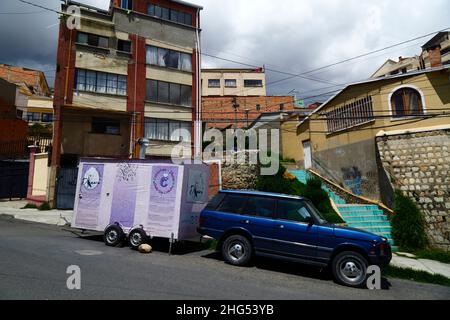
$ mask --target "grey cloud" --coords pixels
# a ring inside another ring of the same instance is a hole
[[[242,0],[190,0],[205,7],[202,13],[202,44],[204,52],[240,62],[296,73],[304,72],[408,39],[447,27],[450,10],[447,0],[380,0],[375,2],[368,0],[318,0],[314,1],[298,0],[260,0],[256,1]],[[41,14],[0,16],[0,42],[2,46],[0,50],[0,63],[21,64],[26,66],[45,70],[54,69],[56,57],[56,44],[58,31],[56,14],[50,13]],[[388,58],[418,54],[421,46],[427,39],[423,39],[414,43],[308,75],[317,77],[336,83],[345,83],[366,78],[372,73]],[[329,85],[296,78],[269,87],[269,94],[285,94],[293,89],[299,90],[302,96],[308,96],[311,90],[329,87]],[[0,12],[30,12],[41,10],[20,3],[15,0],[1,0]],[[241,66],[213,58],[203,57],[203,65],[210,67],[229,66],[236,67]],[[269,83],[282,79],[288,76],[268,71],[267,76]],[[82,2],[107,8],[109,4],[108,0],[86,0]],[[45,0],[38,2],[47,7],[58,8],[61,2],[57,0]],[[49,77],[53,77],[54,73],[48,72]],[[323,101],[327,97],[318,97]],[[312,94],[321,92],[313,90]]]

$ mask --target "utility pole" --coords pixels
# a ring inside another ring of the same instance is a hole
[[[235,113],[235,129],[239,128],[238,127],[237,112],[240,106],[237,102],[237,98],[235,96],[233,99],[233,106]]]
[[[245,109],[246,117],[246,124],[247,122],[246,126],[248,130],[249,124],[249,115],[250,109]]]

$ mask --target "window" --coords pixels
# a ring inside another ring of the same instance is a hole
[[[223,199],[224,199],[225,195],[224,193],[219,193],[210,200],[205,210],[215,211],[218,206],[219,206]]]
[[[146,53],[146,63],[152,65],[168,68],[176,69],[191,72],[192,70],[192,54],[182,53],[177,51],[154,47],[155,46],[147,46]]]
[[[132,0],[121,0],[121,8],[127,10],[133,10]]]
[[[392,96],[390,101],[392,110],[393,117],[397,118],[409,116],[414,116],[423,115],[424,113],[422,98],[421,94],[416,90],[412,88],[403,88],[394,92]]]
[[[192,70],[192,55],[190,54],[182,53],[181,52],[180,57],[181,70],[189,72],[193,71]]]
[[[275,203],[274,199],[269,198],[255,197],[250,197],[246,205],[244,210],[244,214],[254,216],[258,216],[268,218],[274,218]]]
[[[211,88],[220,88],[220,79],[209,79],[208,82],[208,87]]]
[[[96,47],[107,48],[109,47],[109,38],[87,33],[79,32],[77,34],[77,43]]]
[[[127,76],[93,71],[81,69],[77,69],[76,74],[75,89],[81,91],[85,91],[101,93],[105,93],[117,95],[126,95],[127,91]]]
[[[131,41],[120,40],[119,38],[117,45],[117,50],[123,52],[131,53]]]
[[[256,111],[260,111],[261,110],[261,106],[262,105],[258,104],[256,106]]]
[[[280,107],[280,111],[283,111],[284,109],[284,104],[280,104],[279,107]]]
[[[298,222],[306,222],[307,218],[311,218],[311,214],[308,209],[305,203],[301,201],[291,200],[278,200],[278,217],[283,220],[293,221]]]
[[[263,85],[263,84],[262,80],[244,80],[244,86],[247,87],[262,87]]]
[[[28,112],[27,115],[27,121],[30,122],[40,122],[41,120],[41,115],[40,113],[32,112]]]
[[[43,113],[42,116],[42,122],[49,123],[53,122],[53,114],[51,113]]]
[[[145,135],[149,140],[154,140],[177,142],[183,141],[182,132],[178,131],[184,129],[191,134],[192,130],[191,129],[192,125],[191,122],[186,122],[176,121],[164,119],[145,118]]]
[[[162,103],[168,103],[181,106],[192,107],[192,87],[184,85],[153,80],[147,80],[146,87],[146,100],[153,102]]]
[[[226,195],[220,206],[218,207],[217,211],[226,213],[230,213],[241,214],[242,211],[247,201],[247,197],[238,195]]]
[[[104,118],[93,118],[92,121],[92,133],[100,134],[104,134],[119,135],[120,133],[120,122],[119,120]]]
[[[327,121],[327,129],[328,133],[332,133],[337,132],[343,130],[372,121],[376,118],[374,118],[372,103],[372,98],[370,95],[369,97],[350,103],[329,112],[325,114]]]
[[[148,15],[167,20],[177,23],[188,25],[192,25],[192,14],[187,13],[176,10],[170,9],[155,5],[151,4],[149,4],[147,8],[147,13]]]
[[[235,79],[226,79],[225,82],[225,87],[228,88],[236,88],[237,86],[237,80]]]

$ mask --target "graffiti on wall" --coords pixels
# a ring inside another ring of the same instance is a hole
[[[341,168],[343,175],[343,180],[346,187],[351,190],[352,193],[356,195],[361,196],[363,195],[362,186],[363,182],[362,175],[361,171],[356,167],[350,167],[348,168]]]

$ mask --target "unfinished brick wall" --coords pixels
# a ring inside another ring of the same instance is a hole
[[[432,246],[449,251],[450,245],[450,130],[439,130],[429,132],[404,134],[377,138],[381,161],[395,188],[401,189],[407,195],[415,201],[425,216],[427,234]]]
[[[238,128],[242,128],[247,127],[247,122],[249,125],[263,113],[285,111],[290,111],[294,110],[294,100],[292,96],[268,96],[246,97],[226,97],[202,97],[202,121],[206,123],[208,128],[217,128],[221,129],[236,125],[236,118]],[[234,99],[239,106],[236,113],[234,107]],[[247,114],[246,110],[248,110],[248,119]],[[259,109],[257,109],[257,105],[259,105]]]

